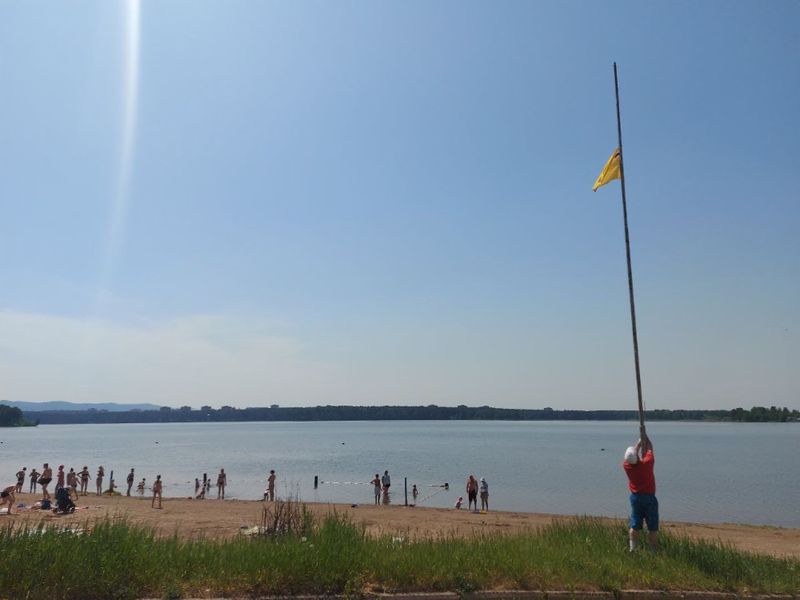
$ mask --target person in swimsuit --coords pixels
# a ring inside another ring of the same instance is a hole
[[[29,476],[30,480],[30,486],[29,493],[36,493],[36,486],[40,475],[34,467]]]
[[[96,479],[96,495],[100,496],[102,493],[102,485],[104,477],[105,471],[104,473],[104,468],[101,464],[98,468]]]
[[[65,480],[64,465],[59,465],[57,473],[57,479],[55,489],[58,490],[65,487]]]
[[[22,490],[24,483],[26,475],[27,467],[23,467],[21,470],[16,473],[17,481],[15,493],[22,493]]]
[[[82,470],[79,475],[80,483],[80,487],[81,495],[86,496],[87,494],[88,482],[90,478],[90,473],[87,466],[84,466]]]
[[[468,509],[472,509],[474,503],[474,510],[477,511],[478,483],[473,474],[468,477],[466,486],[466,490],[468,498]]]
[[[275,482],[276,478],[275,471],[271,470],[268,478],[267,479],[268,486],[267,489],[267,496],[270,501],[275,501]]]
[[[158,508],[161,509],[162,507],[162,488],[163,484],[161,479],[161,475],[159,474],[156,479],[152,487],[153,495],[151,503],[151,508],[154,508],[154,504],[157,496],[159,502]]]
[[[78,485],[78,477],[73,468],[69,468],[71,469],[67,475],[67,485],[69,489],[71,497],[74,494],[76,501],[78,497],[78,491],[77,493]]]
[[[376,473],[374,478],[371,482],[374,487],[374,500],[376,505],[380,504],[381,495],[382,491],[382,485],[380,475]]]
[[[38,481],[42,489],[43,496],[42,500],[49,499],[51,497],[47,489],[47,487],[52,480],[52,469],[50,468],[48,463],[44,463],[42,473]]]
[[[224,499],[225,495],[225,487],[227,482],[227,478],[223,467],[218,475],[217,481],[218,493],[218,499]]]
[[[11,515],[13,506],[15,501],[15,492],[17,488],[16,484],[4,488],[0,493],[0,507],[8,503],[8,514]]]
[[[134,472],[134,468],[131,468],[131,470],[127,477],[127,489],[126,496],[130,496],[131,489],[133,485],[135,477]]]

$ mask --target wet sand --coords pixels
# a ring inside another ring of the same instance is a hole
[[[185,538],[230,538],[239,535],[242,527],[260,525],[264,503],[258,501],[172,498],[164,499],[162,510],[150,508],[150,497],[89,496],[79,498],[77,511],[72,515],[55,515],[49,511],[21,511],[11,516],[0,514],[0,527],[10,522],[34,524],[43,521],[47,524],[83,526],[108,517],[123,517],[134,523],[155,529],[162,535],[176,534]],[[494,511],[484,514],[474,514],[464,510],[395,506],[324,504],[306,503],[315,514],[324,515],[333,510],[345,514],[374,534],[386,533],[401,534],[409,537],[446,535],[467,536],[476,532],[513,533],[548,524],[556,520],[570,517],[561,515]],[[800,557],[800,529],[732,524],[702,524],[662,522],[662,529],[678,534],[730,543],[738,549],[780,556]],[[29,505],[39,499],[39,495],[17,494],[17,502]]]

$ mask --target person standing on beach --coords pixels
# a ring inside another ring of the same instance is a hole
[[[484,477],[481,477],[480,481],[480,485],[479,489],[481,502],[481,510],[488,512],[489,506],[488,502],[489,492],[489,488],[487,483]]]
[[[374,486],[374,500],[376,505],[379,505],[381,496],[382,488],[382,482],[379,474],[375,474],[374,478],[371,482]]]
[[[646,434],[643,440],[640,439],[634,447],[629,447],[625,450],[623,467],[628,478],[630,494],[631,513],[629,527],[629,548],[631,552],[635,551],[638,545],[643,523],[646,522],[648,530],[648,539],[650,548],[654,550],[658,548],[659,510],[656,495],[656,484],[654,474],[654,459],[653,446]]]
[[[8,503],[8,514],[11,515],[13,506],[15,501],[15,494],[17,486],[18,485],[14,484],[3,489],[0,493],[0,507]]]
[[[128,474],[126,482],[127,482],[127,487],[126,496],[130,497],[131,493],[131,490],[134,483],[135,477],[134,472],[134,468],[131,468],[130,473]]]
[[[67,485],[72,496],[73,492],[76,500],[78,498],[78,494],[77,490],[78,486],[78,479],[77,475],[74,470],[74,468],[70,468],[70,470],[67,476]]]
[[[163,484],[161,479],[161,475],[159,474],[156,479],[152,487],[153,495],[151,503],[151,508],[154,508],[154,504],[157,496],[159,502],[158,510],[162,508],[162,490]]]
[[[29,493],[35,493],[37,484],[40,475],[34,467],[29,476],[30,480],[30,486]]]
[[[224,499],[225,495],[225,488],[227,481],[226,475],[223,468],[219,472],[217,480],[218,494],[218,499]]]
[[[26,475],[27,467],[23,467],[21,470],[16,473],[17,481],[16,486],[15,493],[22,493],[22,490],[24,483]]]
[[[64,465],[59,465],[56,478],[57,477],[55,489],[56,491],[60,489],[65,487],[65,480]]]
[[[472,508],[474,503],[474,510],[477,511],[478,482],[473,475],[469,475],[466,485],[466,490],[468,498],[468,510]]]
[[[388,496],[389,490],[391,485],[391,481],[390,476],[387,469],[381,479],[381,481],[383,488],[383,493]]]
[[[87,466],[84,466],[82,470],[79,475],[80,481],[80,487],[81,495],[86,496],[87,494],[88,482],[90,478],[90,473]]]
[[[275,500],[275,486],[276,476],[274,470],[270,470],[270,474],[267,480],[268,485],[267,489],[267,493],[269,501],[274,502]]]
[[[101,464],[98,468],[96,479],[96,495],[99,496],[102,494],[102,487],[105,471],[104,473],[104,468]]]
[[[418,490],[416,484],[413,484],[412,487],[412,496],[414,501],[416,502],[418,495]]]
[[[50,499],[50,495],[47,489],[47,487],[52,480],[52,469],[50,468],[48,463],[44,463],[42,473],[38,481],[42,489],[43,496],[42,500]]]
[[[200,485],[199,478],[195,478],[195,487],[194,491],[195,497],[198,497],[199,493]]]

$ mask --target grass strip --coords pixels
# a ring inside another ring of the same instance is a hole
[[[158,537],[153,531],[118,520],[108,520],[81,534],[40,527],[0,528],[0,598],[24,598],[34,600],[164,597],[223,595],[347,594],[354,597],[370,592],[454,591],[464,593],[484,589],[579,590],[619,591],[625,589],[722,591],[726,592],[799,594],[800,588],[800,561],[739,551],[727,545],[662,534],[662,550],[627,553],[627,532],[623,525],[610,525],[591,518],[573,518],[515,535],[486,534],[465,538],[450,536],[412,540],[390,535],[374,538],[341,515],[329,515],[305,534],[214,540],[186,540]]]

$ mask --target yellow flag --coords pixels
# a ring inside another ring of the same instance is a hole
[[[607,161],[593,187],[593,191],[615,179],[620,179],[620,152],[618,147]]]

